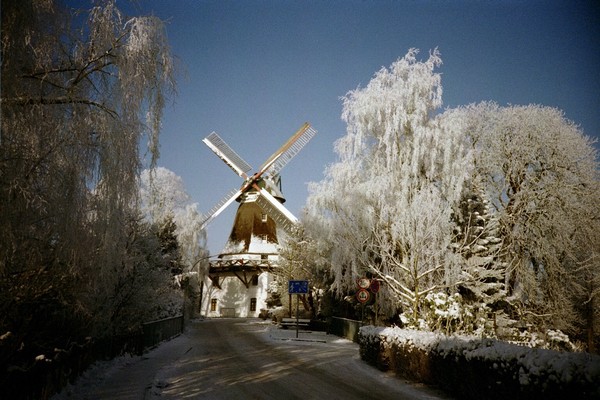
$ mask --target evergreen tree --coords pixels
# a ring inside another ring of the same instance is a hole
[[[157,224],[157,236],[159,240],[161,253],[165,263],[165,265],[172,275],[180,275],[183,271],[179,251],[179,243],[175,232],[177,228],[172,215],[168,214],[164,219]]]
[[[473,184],[471,188],[467,190],[460,203],[457,211],[453,216],[456,222],[455,233],[455,238],[451,246],[457,255],[462,258],[464,265],[461,271],[461,275],[458,279],[458,290],[465,300],[471,303],[479,303],[489,307],[493,310],[499,309],[506,294],[504,287],[505,267],[500,254],[502,240],[499,236],[498,221],[491,212],[488,201],[479,184]]]

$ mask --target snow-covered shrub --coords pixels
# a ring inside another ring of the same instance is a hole
[[[526,347],[491,339],[481,339],[471,336],[450,336],[397,328],[386,328],[367,326],[359,330],[360,355],[363,360],[384,370],[390,369],[401,376],[441,387],[461,399],[491,399],[524,398],[530,399],[600,398],[600,356],[587,353],[573,353]],[[552,333],[555,337],[563,337],[559,334]]]
[[[280,322],[283,318],[288,316],[288,311],[285,307],[277,306],[279,307],[275,307],[272,311],[272,317],[274,322]]]
[[[571,342],[570,338],[560,330],[554,330],[550,329],[545,331],[537,331],[530,328],[520,329],[514,328],[507,330],[503,339],[505,339],[510,343],[534,348],[547,349],[562,351],[577,351],[579,350],[578,346]]]
[[[431,292],[422,299],[422,307],[419,313],[415,313],[411,310],[400,314],[400,319],[403,327],[413,329],[436,332],[447,334],[459,333],[472,334],[480,336],[494,336],[493,327],[493,322],[488,316],[490,311],[486,304],[480,303],[468,304],[458,292],[448,296],[445,292]],[[414,317],[415,314],[420,316],[416,320]]]
[[[382,370],[391,370],[401,376],[425,382],[431,382],[428,353],[432,345],[435,345],[441,336],[435,333],[406,329],[384,327],[366,326],[359,329],[359,336],[360,354],[362,359]]]

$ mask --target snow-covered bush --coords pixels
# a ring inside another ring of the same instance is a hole
[[[436,332],[441,332],[446,334],[459,333],[467,333],[472,334],[476,333],[483,334],[486,329],[486,322],[487,308],[485,304],[467,304],[459,293],[448,295],[443,292],[431,292],[424,298],[422,314],[429,330]]]
[[[506,340],[507,342],[524,346],[536,348],[557,350],[566,351],[580,351],[581,346],[572,342],[568,336],[559,330],[553,330],[551,329],[544,331],[538,329],[528,328],[518,328],[514,327],[506,329],[502,339]]]
[[[403,328],[413,329],[436,332],[447,334],[461,333],[466,334],[473,334],[479,336],[494,337],[494,325],[492,320],[488,316],[491,312],[485,303],[476,303],[470,304],[465,301],[459,293],[448,295],[444,292],[430,292],[422,299],[422,307],[418,313],[419,319],[414,319],[415,313],[411,310],[403,312],[399,315]]]
[[[362,359],[384,370],[389,369],[404,377],[439,386],[461,399],[504,399],[508,398],[553,399],[572,398],[585,399],[600,398],[600,356],[587,353],[562,352],[521,346],[492,339],[482,339],[471,336],[449,336],[407,329],[366,326],[359,329],[360,354]]]

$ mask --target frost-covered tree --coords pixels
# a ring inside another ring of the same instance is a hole
[[[347,124],[347,134],[334,144],[339,160],[327,168],[324,181],[311,184],[306,227],[316,231],[312,234],[332,244],[331,264],[334,277],[333,289],[343,292],[354,288],[356,276],[368,273],[383,280],[390,295],[382,302],[389,315],[399,308],[408,309],[417,316],[423,298],[429,291],[451,286],[458,275],[457,264],[445,256],[451,243],[453,228],[451,217],[453,208],[459,202],[464,180],[469,171],[469,152],[462,128],[462,120],[452,113],[436,114],[442,103],[441,76],[434,71],[442,63],[437,49],[423,62],[417,60],[417,50],[411,49],[404,57],[376,73],[367,86],[350,92],[344,98],[343,119]]]
[[[53,0],[2,1],[2,28],[0,174],[0,290],[2,294],[0,331],[11,330],[26,347],[34,341],[26,336],[37,330],[65,346],[69,339],[61,337],[62,328],[49,335],[43,324],[51,325],[52,318],[77,328],[66,332],[73,338],[80,334],[111,332],[118,311],[109,307],[127,303],[105,298],[110,292],[115,294],[141,263],[132,260],[142,256],[131,243],[131,232],[136,232],[137,198],[137,180],[142,160],[139,154],[141,138],[148,137],[152,165],[158,156],[158,137],[164,100],[174,89],[172,60],[162,22],[156,17],[126,17],[116,8],[114,0],[93,2],[88,10],[72,10]],[[147,304],[158,298],[150,296],[143,299]]]
[[[201,227],[202,216],[198,209],[197,203],[192,203],[182,178],[164,167],[156,167],[158,168],[143,170],[140,176],[140,197],[142,211],[150,223],[163,225],[169,221],[173,222],[173,232],[175,236],[184,272],[203,272],[207,265],[200,262],[206,255],[206,233]]]
[[[128,250],[120,265],[114,267],[114,272],[117,284],[97,290],[94,296],[100,299],[101,307],[96,311],[110,329],[112,334],[135,331],[145,322],[181,314],[183,302],[182,294],[171,279],[171,270],[173,266],[173,255],[177,249],[172,248],[173,244],[168,238],[168,226],[162,237],[156,233],[157,228],[143,221],[140,216],[127,218],[126,246]]]
[[[179,245],[177,237],[175,233],[176,229],[176,225],[172,215],[168,215],[155,226],[156,231],[156,235],[159,241],[161,253],[165,262],[165,267],[174,275],[182,274],[182,270],[179,252]]]
[[[329,263],[323,253],[322,242],[311,237],[303,224],[299,223],[290,234],[285,237],[280,246],[278,267],[273,272],[275,277],[277,292],[276,296],[282,300],[283,305],[291,305],[286,303],[287,291],[287,281],[293,279],[309,280],[310,295],[302,298],[305,309],[311,312],[314,318],[318,313],[332,315],[328,310],[323,310],[324,305],[329,303],[329,297],[325,298],[325,294],[331,282]]]
[[[465,108],[468,115],[468,132],[474,143],[476,169],[481,177],[496,213],[503,242],[503,255],[507,264],[506,284],[512,303],[520,305],[522,319],[540,328],[547,327],[573,332],[573,326],[583,318],[577,311],[576,303],[597,298],[597,288],[580,291],[582,282],[597,278],[599,268],[598,257],[598,243],[595,238],[599,229],[598,198],[599,167],[597,152],[588,138],[557,109],[533,105],[501,107],[493,103],[484,103]]]
[[[506,293],[504,289],[505,266],[501,259],[502,239],[500,235],[498,221],[490,208],[490,203],[480,185],[474,182],[466,188],[463,196],[453,216],[456,221],[455,234],[451,247],[460,259],[462,265],[457,285],[459,291],[466,301],[473,303],[479,303],[494,310],[499,310]]]
[[[197,305],[201,291],[202,282],[208,270],[208,262],[206,246],[206,232],[201,228],[202,215],[198,210],[197,203],[191,203],[191,199],[185,188],[182,178],[164,167],[143,170],[140,176],[140,193],[141,207],[146,220],[166,235],[163,239],[170,238],[177,251],[164,254],[172,263],[171,270],[177,283],[185,292],[185,316],[194,316],[198,309]],[[165,239],[160,242],[166,244]]]

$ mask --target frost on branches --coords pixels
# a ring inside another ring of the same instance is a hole
[[[140,190],[141,209],[146,219],[151,223],[160,226],[171,220],[174,225],[173,232],[177,241],[177,248],[181,271],[185,276],[194,275],[200,278],[206,273],[207,263],[201,264],[200,260],[206,256],[206,232],[201,228],[202,216],[198,209],[197,203],[192,203],[189,195],[186,190],[182,178],[164,167],[158,167],[153,169],[141,171]]]
[[[137,181],[142,161],[139,151],[141,138],[148,137],[152,166],[158,157],[157,146],[161,115],[165,100],[174,90],[173,64],[162,21],[153,17],[125,17],[117,8],[114,0],[91,2],[88,10],[74,10],[52,0],[26,0],[2,2],[2,80],[1,84],[2,132],[0,143],[0,203],[10,207],[0,207],[0,291],[3,295],[0,330],[11,330],[26,348],[34,343],[58,347],[88,335],[106,335],[133,329],[146,318],[152,318],[154,301],[171,277],[161,272],[160,250],[145,224],[139,218]],[[22,321],[21,327],[13,326],[13,321]]]
[[[353,90],[344,97],[342,118],[347,124],[347,133],[334,144],[338,159],[326,169],[323,181],[311,184],[304,221],[309,233],[329,254],[334,291],[343,296],[354,291],[356,278],[365,274],[383,281],[379,310],[392,317],[402,312],[403,320],[412,326],[449,332],[454,330],[518,336],[524,330],[562,329],[581,340],[585,331],[591,338],[599,327],[599,274],[600,222],[598,157],[591,141],[557,109],[533,105],[500,107],[492,102],[440,111],[442,90],[440,74],[435,71],[442,63],[437,49],[424,61],[417,61],[417,50],[411,49],[404,57],[377,72],[366,87]]]
[[[524,324],[561,329],[584,340],[582,332],[598,332],[600,317],[598,298],[600,293],[599,222],[600,211],[598,203],[600,196],[598,155],[591,140],[582,133],[578,126],[565,118],[562,112],[556,109],[537,105],[500,107],[492,102],[465,107],[468,133],[472,138],[477,168],[495,212],[503,242],[502,251],[506,269],[505,280],[510,302],[517,306],[518,317]]]
[[[199,309],[193,305],[198,304],[201,288],[201,283],[208,271],[208,262],[206,244],[206,231],[201,227],[202,215],[198,210],[197,203],[191,203],[191,199],[185,188],[183,180],[173,172],[162,167],[142,171],[140,179],[140,197],[141,209],[146,221],[153,226],[159,237],[162,247],[163,259],[170,264],[170,270],[173,280],[171,300],[178,295],[178,303],[166,298],[167,304],[179,304],[180,313],[182,304],[185,308],[184,314],[193,318]],[[171,243],[168,249],[164,245]]]
[[[367,273],[384,281],[387,294],[381,305],[389,315],[400,309],[412,309],[416,317],[423,299],[429,292],[447,287],[456,272],[457,265],[446,255],[452,239],[451,208],[459,200],[469,167],[470,153],[456,121],[449,116],[435,114],[441,105],[441,76],[434,70],[442,64],[436,49],[425,62],[416,61],[417,51],[413,49],[387,69],[380,70],[366,87],[349,92],[344,99],[343,119],[348,123],[347,134],[336,142],[335,149],[340,160],[328,168],[323,182],[311,184],[308,205],[310,226],[317,227],[334,243],[331,263],[336,279],[332,288],[342,292],[352,287],[357,276]]]

